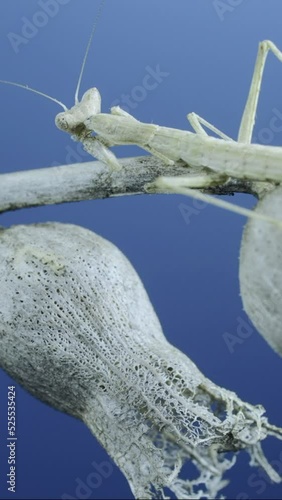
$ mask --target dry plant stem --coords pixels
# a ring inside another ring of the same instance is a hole
[[[118,159],[122,168],[117,172],[111,172],[108,166],[99,161],[94,161],[54,167],[8,173],[0,175],[0,213],[23,208],[68,202],[105,198],[115,196],[139,194],[146,194],[146,185],[153,182],[159,176],[177,176],[209,175],[207,169],[193,168],[177,164],[170,166],[164,164],[160,159],[149,156]],[[204,192],[214,194],[232,194],[236,192],[242,192],[256,194],[250,182],[230,179],[227,183],[204,190]],[[157,191],[160,193],[165,191]]]

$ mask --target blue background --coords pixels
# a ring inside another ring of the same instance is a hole
[[[53,221],[76,223],[93,230],[117,244],[133,263],[145,284],[169,340],[191,357],[201,370],[216,383],[236,392],[242,399],[265,407],[270,421],[281,426],[281,383],[282,361],[255,331],[244,341],[235,345],[232,354],[224,340],[225,331],[237,336],[238,317],[246,319],[239,296],[238,273],[238,255],[245,218],[208,205],[190,218],[190,225],[185,222],[178,205],[193,207],[193,200],[179,196],[138,196],[37,208],[1,215],[0,225]],[[222,0],[226,8],[219,17],[216,1],[160,0],[108,0],[99,23],[83,79],[82,92],[95,85],[101,90],[104,113],[124,93],[131,93],[135,86],[141,84],[148,65],[154,69],[157,64],[170,75],[130,112],[140,120],[173,127],[189,129],[185,114],[194,110],[231,136],[236,137],[251,77],[259,40],[269,38],[282,48],[282,3],[276,0]],[[8,376],[0,372],[0,498],[55,499],[67,494],[76,499],[77,478],[86,483],[90,473],[94,471],[92,463],[110,462],[108,456],[83,424],[42,404],[17,386],[17,493],[8,495],[5,484],[7,468],[6,435],[6,408]],[[18,54],[14,53],[7,35],[11,32],[21,34],[24,16],[31,21],[41,8],[37,0],[0,0],[0,28],[1,78],[28,84],[61,100],[70,107],[73,103],[75,86],[86,45],[98,6],[97,0],[72,0],[60,7],[57,15],[49,20],[27,44],[20,45]],[[38,168],[76,160],[67,156],[70,147],[77,154],[77,145],[54,126],[54,118],[59,109],[56,105],[28,92],[2,85],[0,91],[1,127],[1,172]],[[237,465],[226,475],[232,480],[223,493],[229,498],[282,498],[282,486],[272,484],[255,469],[249,468],[247,453],[238,455]],[[255,135],[263,142],[275,107],[282,112],[282,65],[270,55],[267,66],[257,118]],[[127,482],[114,465],[112,474],[85,492],[84,498],[132,498]],[[282,472],[282,444],[270,438],[263,445],[268,458]],[[115,148],[116,154],[120,157],[141,154],[138,148]],[[249,196],[238,195],[231,201],[251,207],[255,200]],[[270,132],[269,143],[281,146],[282,134]],[[83,161],[91,158],[80,154]]]

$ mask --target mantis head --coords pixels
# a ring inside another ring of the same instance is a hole
[[[86,91],[82,97],[81,101],[77,101],[73,107],[57,114],[55,118],[55,123],[58,128],[73,135],[81,135],[82,132],[88,130],[87,126],[85,125],[85,121],[92,116],[97,114],[101,112],[101,97],[98,89],[94,87]]]

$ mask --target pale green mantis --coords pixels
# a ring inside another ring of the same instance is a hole
[[[102,0],[91,34],[83,61],[75,93],[75,105],[69,109],[60,101],[41,92],[24,85],[0,79],[0,83],[14,85],[39,94],[59,104],[64,110],[55,117],[56,126],[71,135],[73,139],[82,143],[84,147],[91,155],[107,164],[111,170],[120,168],[117,158],[108,148],[114,145],[122,145],[135,144],[169,164],[179,161],[194,167],[206,167],[211,175],[200,177],[160,180],[163,186],[166,185],[168,190],[185,189],[186,194],[197,196],[192,188],[205,188],[216,183],[223,183],[230,177],[260,182],[282,183],[282,149],[278,147],[260,145],[251,143],[260,90],[267,56],[270,50],[282,63],[282,52],[269,39],[259,43],[258,52],[248,97],[241,121],[237,141],[228,136],[194,112],[188,114],[187,117],[195,132],[192,132],[140,122],[131,115],[118,106],[112,107],[109,113],[101,113],[101,96],[99,90],[94,87],[85,92],[80,101],[78,96],[84,69],[95,30],[104,2]],[[232,206],[234,211],[250,215],[249,211]],[[216,134],[218,138],[209,136],[205,128]],[[218,204],[216,199],[213,203]]]

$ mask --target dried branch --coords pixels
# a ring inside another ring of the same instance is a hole
[[[103,163],[96,161],[16,172],[1,175],[0,190],[0,213],[23,208],[110,197],[124,195],[147,194],[146,186],[160,176],[191,176],[196,175],[208,176],[208,169],[187,167],[179,163],[173,166],[166,165],[160,160],[151,156],[136,157],[119,159],[122,170],[113,172]],[[236,192],[244,192],[254,194],[251,183],[234,180],[230,180],[222,185],[207,189],[203,192],[214,194],[232,194]]]

